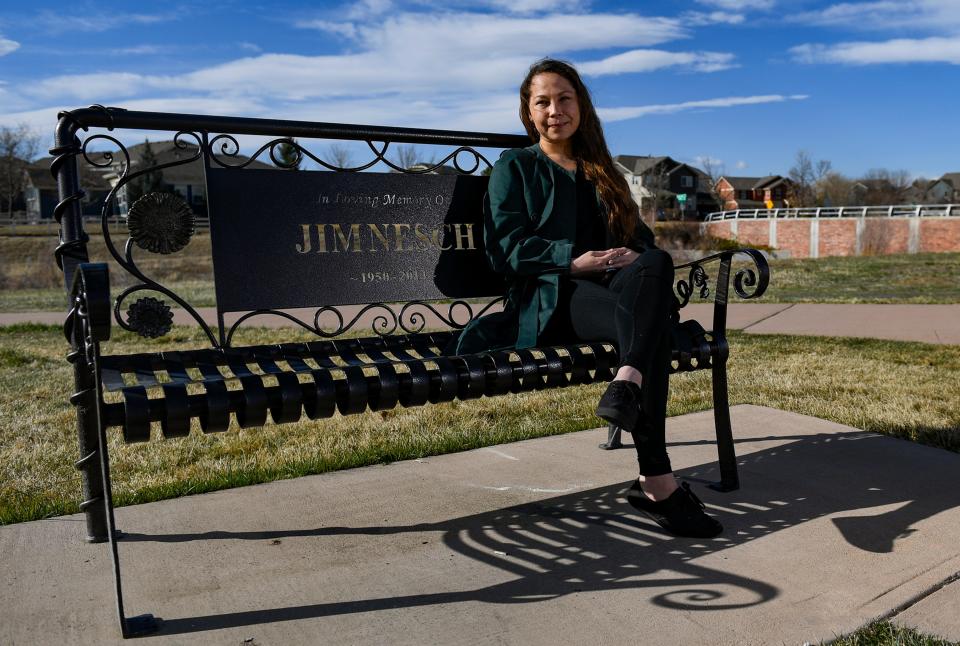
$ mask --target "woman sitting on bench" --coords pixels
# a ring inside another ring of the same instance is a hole
[[[653,232],[644,224],[624,178],[615,168],[588,91],[572,65],[546,58],[532,65],[520,88],[520,118],[534,144],[528,148],[505,151],[493,168],[485,203],[485,240],[492,268],[508,277],[510,287],[504,312],[474,320],[461,334],[456,352],[465,353],[586,341],[615,342],[622,363],[599,403],[596,415],[630,432],[637,448],[640,476],[628,490],[628,503],[675,535],[712,538],[722,531],[721,525],[709,515],[685,482],[678,487],[665,446],[665,422],[671,352],[671,313],[674,303],[672,257],[655,246]]]

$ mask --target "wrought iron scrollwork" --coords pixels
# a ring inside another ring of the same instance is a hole
[[[678,280],[676,284],[676,291],[680,297],[681,303],[680,307],[687,305],[694,292],[695,288],[699,288],[699,298],[704,299],[709,297],[710,291],[707,284],[708,280],[707,274],[704,268],[699,264],[695,264],[689,268],[688,276],[686,280]]]
[[[460,146],[437,162],[432,162],[413,169],[400,167],[386,157],[391,142],[384,142],[378,147],[377,143],[371,140],[364,141],[375,156],[372,160],[357,166],[344,167],[333,164],[314,154],[299,142],[289,138],[279,138],[266,142],[248,157],[240,155],[240,144],[232,134],[223,133],[215,136],[208,143],[209,160],[222,168],[241,169],[250,165],[266,152],[272,163],[279,168],[291,169],[298,166],[304,158],[309,158],[325,169],[340,172],[358,172],[369,169],[380,162],[396,172],[408,174],[427,174],[437,171],[450,161],[459,174],[474,174],[483,162],[488,168],[493,166],[486,157],[472,147]],[[288,146],[296,150],[297,156],[294,161],[286,162],[279,156],[279,148],[282,144]],[[468,167],[460,161],[460,155],[467,155],[471,160],[473,165]]]
[[[324,306],[316,310],[314,317],[314,331],[320,336],[328,338],[337,336],[353,328],[363,315],[371,311],[381,311],[379,315],[375,316],[370,326],[374,332],[381,336],[389,335],[396,331],[398,324],[397,314],[387,305],[380,303],[373,303],[363,307],[348,323],[344,324],[342,313],[334,306]],[[320,318],[323,314],[333,312],[338,320],[338,326],[332,331],[324,331],[320,324]]]
[[[742,268],[735,274],[734,281],[734,287],[737,294],[744,299],[751,299],[759,296],[765,289],[765,284],[762,291],[760,288],[757,274],[750,268]],[[745,290],[744,286],[756,288],[751,291]]]
[[[502,296],[484,305],[479,311],[475,312],[473,304],[463,300],[457,300],[450,302],[447,306],[446,316],[435,307],[433,303],[425,301],[412,301],[405,304],[400,311],[400,326],[406,333],[417,333],[422,331],[426,324],[425,313],[416,309],[417,307],[430,312],[446,325],[455,329],[462,329],[474,319],[480,317],[496,304],[505,301]],[[458,321],[456,312],[459,311],[466,313],[466,320]]]
[[[450,328],[462,329],[473,320],[482,316],[497,304],[505,301],[502,296],[485,304],[478,310],[474,310],[478,304],[456,299],[446,305],[446,313],[441,312],[444,304],[425,301],[411,301],[404,304],[398,312],[386,304],[374,303],[365,305],[348,321],[338,306],[323,306],[316,309],[311,322],[307,322],[285,311],[270,309],[261,309],[245,313],[229,326],[226,337],[226,346],[230,346],[234,335],[243,323],[255,317],[268,315],[281,317],[322,338],[333,338],[352,330],[370,312],[377,312],[369,324],[371,330],[379,336],[388,336],[400,330],[404,333],[413,334],[424,331],[427,323],[426,313],[429,312]],[[322,320],[325,316],[328,320],[325,326]],[[330,324],[331,316],[335,322]]]
[[[149,173],[190,163],[201,159],[203,147],[201,135],[188,131],[178,131],[173,139],[175,148],[192,153],[182,158],[133,171],[129,150],[117,139],[107,134],[95,134],[85,139],[78,151],[89,165],[102,168],[116,166],[117,154],[122,155],[117,175],[118,180],[107,195],[101,210],[101,229],[107,250],[124,270],[139,282],[121,292],[114,301],[114,318],[122,328],[142,334],[145,329],[151,335],[163,329],[163,335],[169,330],[169,326],[158,325],[155,315],[159,311],[152,305],[150,317],[130,320],[131,311],[135,313],[146,309],[137,306],[144,298],[126,309],[127,319],[123,315],[123,304],[131,294],[142,291],[156,292],[172,300],[195,320],[215,347],[219,344],[212,330],[195,309],[187,301],[172,290],[150,277],[139,267],[134,256],[134,245],[162,253],[171,253],[185,246],[193,232],[192,213],[189,218],[184,217],[182,205],[178,205],[172,198],[145,196],[163,208],[144,209],[138,214],[138,209],[133,209],[130,234],[121,253],[110,231],[109,219],[119,191],[132,181]],[[89,147],[97,141],[108,141],[117,151],[92,152]],[[147,223],[144,218],[163,217],[167,221],[157,229],[156,223]],[[141,324],[145,319],[153,323]],[[149,298],[159,303],[159,299]]]
[[[688,304],[695,290],[698,290],[700,299],[707,299],[711,293],[708,284],[709,277],[703,265],[716,261],[721,262],[716,291],[717,302],[725,302],[728,287],[726,282],[729,277],[729,268],[732,258],[738,254],[746,256],[753,261],[754,267],[744,267],[737,271],[734,277],[734,290],[741,299],[759,298],[765,292],[769,282],[769,265],[761,252],[751,249],[742,249],[722,252],[701,258],[675,267],[675,271],[689,269],[686,277],[676,281],[676,291],[679,297],[679,308]]]

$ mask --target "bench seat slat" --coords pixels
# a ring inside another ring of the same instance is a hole
[[[176,351],[169,351],[161,353],[162,361],[162,366],[166,371],[170,377],[173,383],[184,384],[193,382],[186,370],[186,366],[183,359],[183,353]]]
[[[196,416],[204,433],[226,431],[233,413],[240,428],[263,426],[269,416],[276,424],[296,421],[305,415],[312,420],[330,416],[337,410],[343,415],[394,408],[398,403],[404,407],[589,383],[611,380],[619,359],[613,344],[587,343],[460,356],[442,355],[451,337],[450,332],[390,337],[325,341],[104,357],[104,388],[123,393],[122,414],[111,423],[122,425],[126,442],[148,441],[152,422],[157,422],[164,437],[178,437],[189,432],[190,420]],[[713,359],[720,356],[719,344],[695,322],[687,321],[677,327],[673,345],[671,373],[711,368]],[[205,395],[187,395],[186,385],[203,383]],[[171,381],[161,385],[158,376],[165,371]],[[262,375],[250,369],[257,365]]]

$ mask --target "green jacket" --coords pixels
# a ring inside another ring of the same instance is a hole
[[[484,238],[487,256],[493,269],[509,279],[505,310],[476,319],[466,326],[458,339],[455,350],[459,354],[505,349],[533,348],[557,306],[560,276],[569,272],[572,250],[576,233],[576,175],[552,161],[535,144],[526,148],[505,151],[493,168],[484,202]],[[641,221],[629,246],[638,251],[655,247],[653,232]],[[603,211],[598,195],[598,206]]]

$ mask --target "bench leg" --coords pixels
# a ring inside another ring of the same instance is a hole
[[[157,630],[157,622],[153,615],[147,614],[126,618],[124,610],[119,557],[117,543],[119,533],[116,529],[107,444],[105,428],[101,425],[98,431],[98,445],[96,453],[99,457],[99,461],[102,478],[101,484],[104,492],[103,501],[103,512],[106,518],[107,532],[111,552],[118,617],[123,638],[134,637],[151,633]]]
[[[108,541],[106,515],[102,504],[104,495],[98,449],[97,392],[93,374],[85,362],[74,360],[75,394],[70,399],[77,409],[77,426],[79,450],[80,457],[74,465],[82,474],[82,501],[79,508],[85,515],[87,533],[86,541],[93,544]]]
[[[147,634],[157,630],[157,622],[153,616],[148,614],[127,618],[124,611],[119,557],[117,545],[118,533],[116,529],[106,430],[101,417],[101,395],[102,389],[99,377],[99,347],[94,344],[93,351],[92,373],[84,371],[88,376],[78,378],[77,384],[81,386],[81,379],[89,379],[89,384],[85,382],[86,388],[79,389],[75,397],[82,397],[84,406],[80,406],[78,412],[82,412],[81,451],[93,449],[80,460],[86,476],[94,471],[94,464],[99,468],[101,495],[97,498],[88,498],[85,502],[88,506],[88,513],[92,512],[96,502],[103,503],[96,518],[97,522],[105,521],[105,534],[110,546],[118,616],[122,637],[126,638]],[[91,441],[91,446],[84,446],[84,441]],[[85,482],[85,494],[88,486]]]
[[[621,440],[621,428],[612,424],[608,424],[608,436],[606,442],[599,444],[599,448],[606,450],[611,450],[620,448],[623,446]]]
[[[733,440],[728,401],[728,390],[725,360],[715,359],[712,367],[714,412],[719,463],[721,478],[720,482],[709,485],[713,489],[723,492],[733,491],[739,489],[739,482],[737,462]]]

